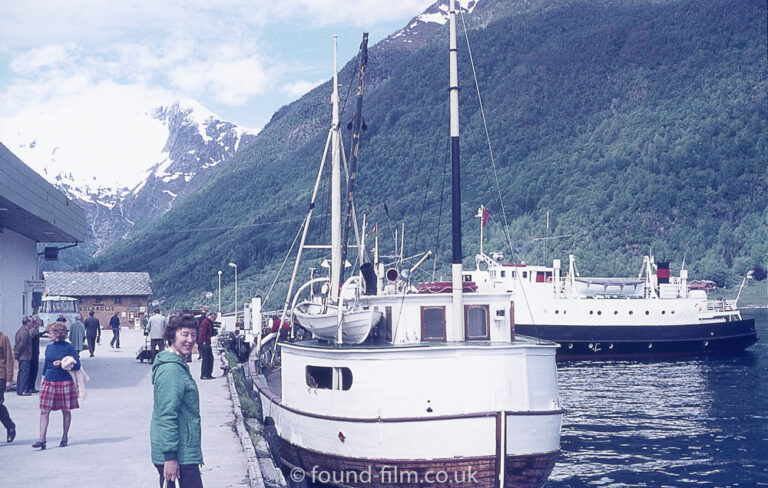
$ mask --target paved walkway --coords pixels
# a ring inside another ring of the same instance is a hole
[[[157,473],[150,460],[149,429],[152,407],[151,365],[135,361],[135,353],[145,339],[139,331],[123,329],[121,336],[121,349],[110,349],[111,331],[103,333],[101,345],[97,345],[94,358],[89,358],[86,350],[81,358],[83,367],[91,379],[87,384],[87,398],[73,414],[68,447],[58,448],[62,430],[61,412],[52,412],[47,436],[48,448],[44,452],[30,448],[39,436],[39,396],[20,397],[14,392],[6,392],[6,404],[17,427],[17,439],[9,445],[5,443],[6,432],[0,425],[0,487],[60,486],[109,486],[113,488],[157,487],[158,483]],[[214,362],[214,381],[199,381],[201,361],[194,354],[190,368],[200,390],[202,426],[202,447],[205,463],[201,470],[205,486],[216,488],[245,488],[249,486],[245,456],[233,425],[234,418],[228,385],[220,370],[218,358]],[[44,339],[41,349],[48,343]]]

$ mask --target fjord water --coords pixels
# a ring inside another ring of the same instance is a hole
[[[755,317],[759,341],[743,353],[719,357],[705,357],[682,360],[637,361],[565,362],[558,366],[561,401],[566,411],[563,421],[560,456],[547,486],[551,488],[600,487],[740,487],[768,486],[768,309],[743,311],[744,318]]]

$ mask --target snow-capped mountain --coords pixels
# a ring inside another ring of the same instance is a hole
[[[251,141],[259,132],[241,128],[230,122],[224,121],[193,100],[179,100],[170,105],[156,108],[150,115],[162,123],[167,133],[166,142],[159,161],[151,162],[140,182],[131,188],[115,188],[83,183],[83,179],[68,173],[60,173],[52,178],[43,172],[46,177],[85,210],[88,232],[86,247],[95,255],[112,243],[127,237],[170,209],[176,201],[200,186],[209,178],[219,164],[233,157],[239,148]]]

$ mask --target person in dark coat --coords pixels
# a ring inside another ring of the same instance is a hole
[[[215,316],[214,312],[209,312],[200,323],[200,329],[198,339],[198,343],[201,348],[202,361],[201,368],[201,379],[213,379],[212,375],[213,367],[213,357],[211,341],[213,330],[213,320]]]
[[[89,317],[84,321],[86,341],[88,345],[88,349],[91,357],[94,357],[95,346],[97,342],[100,342],[101,325],[99,319],[94,317],[94,311],[89,311]]]
[[[32,335],[29,330],[30,318],[24,317],[22,320],[22,325],[15,335],[14,358],[19,362],[19,370],[17,378],[17,395],[22,396],[28,396],[32,394],[26,391],[29,379],[30,367],[32,356]]]
[[[30,370],[26,387],[26,391],[32,393],[36,393],[40,392],[36,388],[37,378],[39,370],[40,336],[40,331],[43,326],[43,320],[36,315],[31,316],[33,322],[30,326],[30,330],[32,334],[32,355],[30,363]]]
[[[7,431],[7,443],[13,442],[16,435],[15,424],[11,418],[7,408],[4,404],[4,394],[7,388],[12,387],[14,368],[14,362],[10,339],[0,330],[0,421]]]
[[[120,331],[120,319],[116,310],[111,318],[109,323],[112,329],[113,333],[113,337],[109,345],[112,347],[120,348],[120,341],[119,337]]]

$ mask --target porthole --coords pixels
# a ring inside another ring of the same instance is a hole
[[[589,313],[591,315],[593,315],[594,313],[591,309]]]
[[[674,314],[675,314],[675,311],[673,310],[669,313]]]
[[[559,314],[559,310],[555,310],[555,314]]]
[[[663,309],[661,312],[662,315],[665,315],[665,311]]]
[[[649,311],[647,309],[645,312],[645,315],[649,315]]]
[[[602,315],[602,311],[598,311],[597,313],[598,315]]]
[[[614,311],[614,315],[618,315],[619,312],[618,311]]]
[[[629,311],[629,313],[628,311],[629,315],[633,315],[633,311]]]

